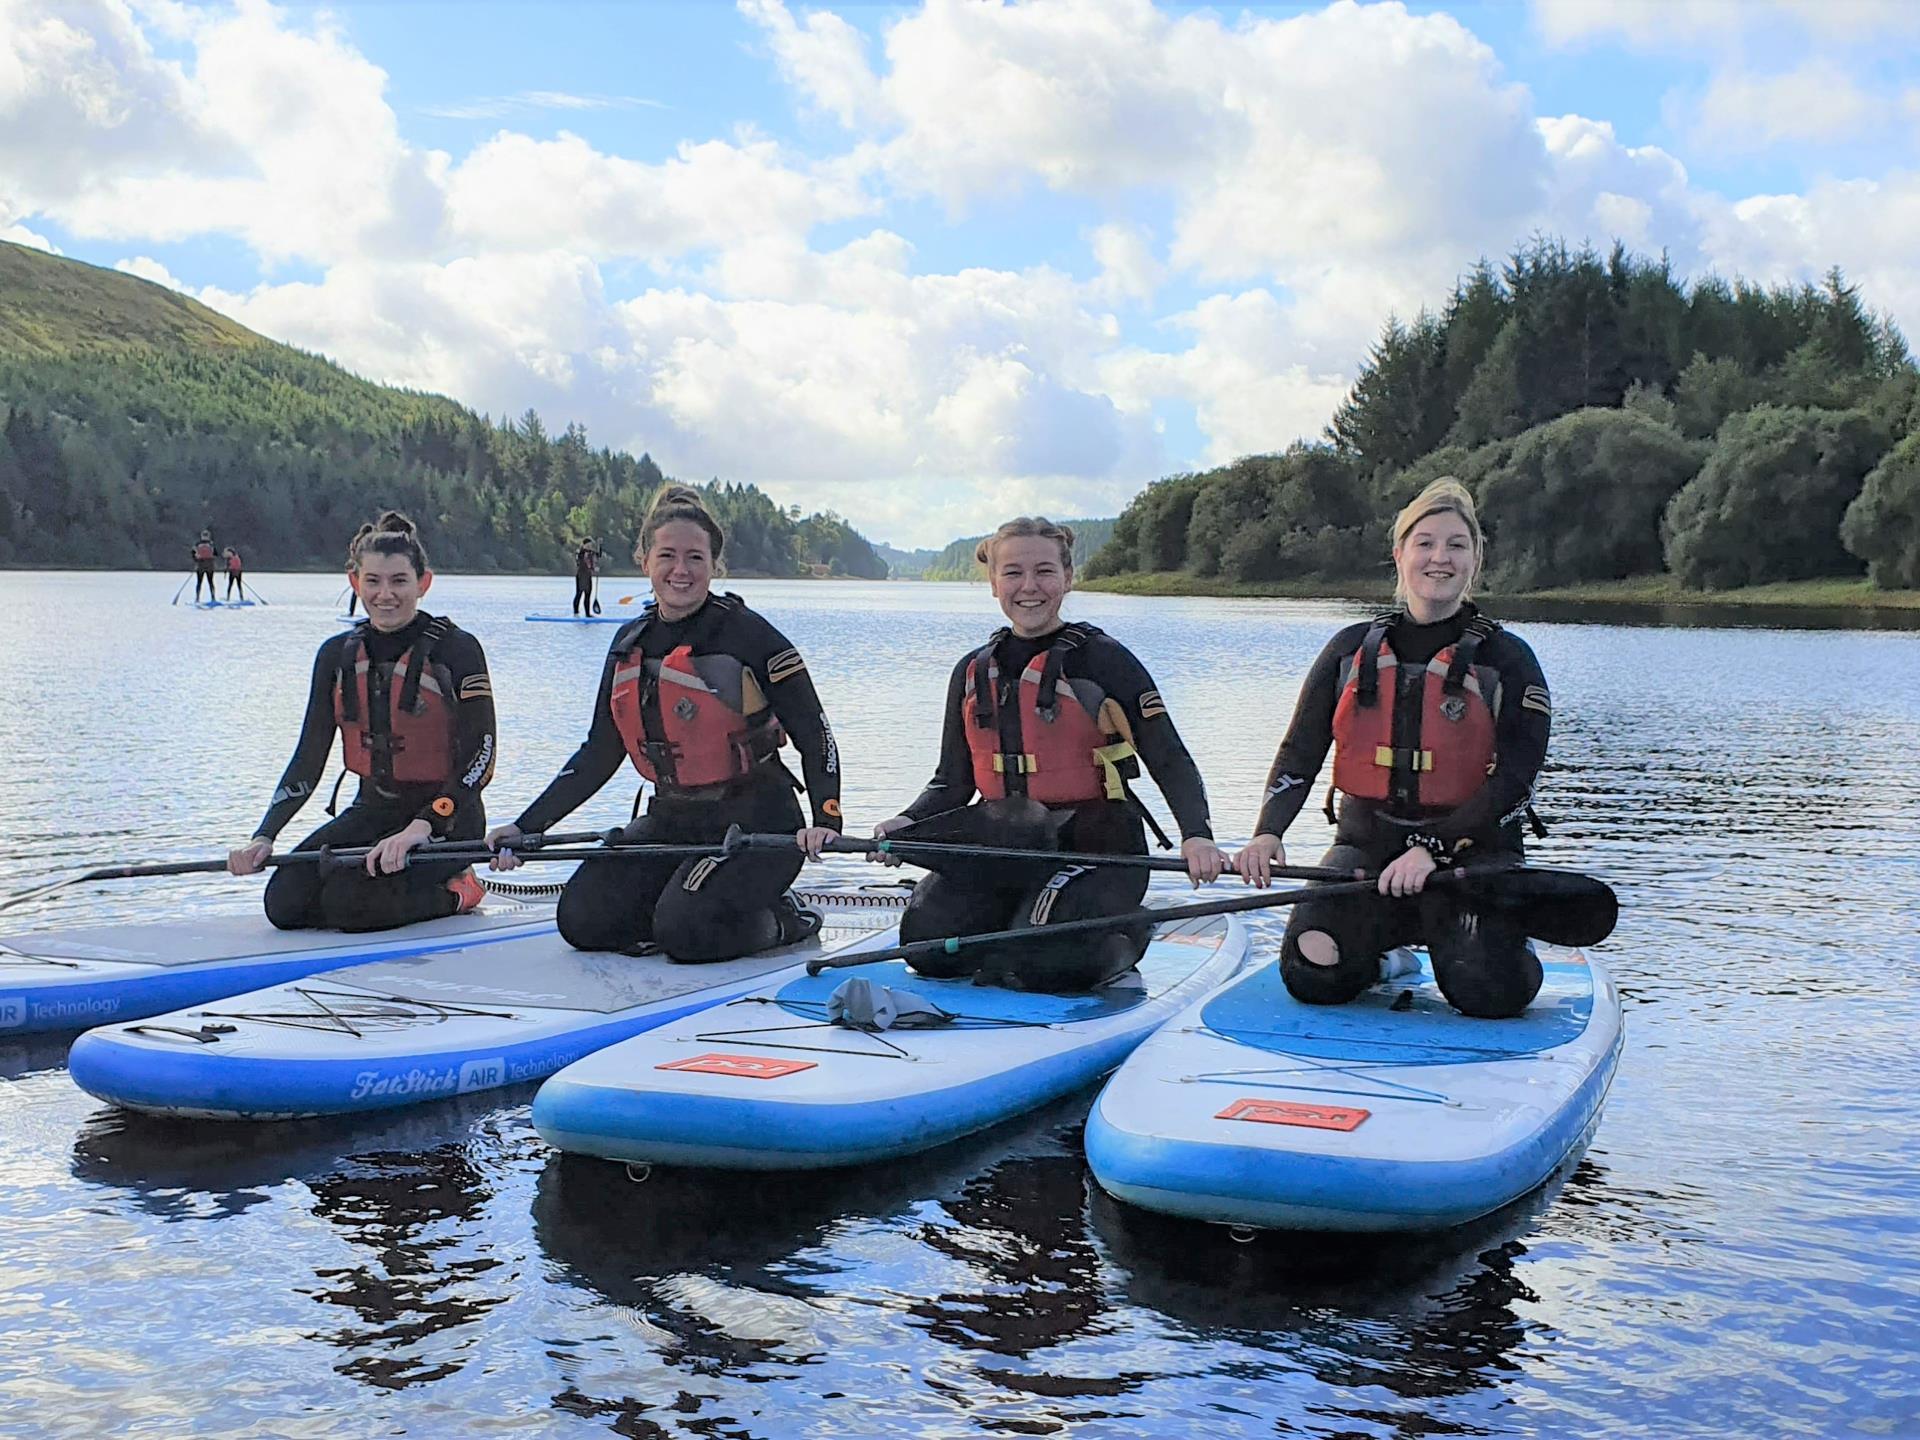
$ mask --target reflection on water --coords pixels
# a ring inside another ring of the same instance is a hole
[[[1091,1186],[1078,1149],[1087,1096],[917,1160],[828,1175],[723,1177],[661,1171],[637,1185],[617,1166],[551,1156],[528,1125],[525,1089],[360,1119],[269,1126],[157,1124],[99,1108],[64,1077],[65,1036],[1,1042],[0,1432],[85,1436],[120,1430],[317,1436],[504,1432],[680,1436],[1673,1434],[1920,1433],[1920,1133],[1911,1123],[1920,891],[1920,638],[1911,634],[1563,623],[1543,617],[1519,625],[1552,677],[1557,714],[1537,857],[1606,875],[1626,902],[1620,932],[1603,950],[1629,1007],[1627,1053],[1592,1152],[1568,1177],[1473,1227],[1430,1238],[1230,1237],[1119,1207]],[[285,763],[313,647],[332,624],[332,577],[273,577],[273,608],[231,614],[169,610],[157,577],[0,576],[28,677],[80,671],[121,677],[88,707],[53,703],[51,686],[0,712],[0,750],[35,762],[0,768],[0,807],[17,850],[5,889],[106,859],[200,857],[246,831]],[[977,588],[753,583],[739,586],[801,645],[838,729],[853,826],[896,811],[930,770],[947,667],[994,622]],[[1071,603],[1145,656],[1209,782],[1219,832],[1243,833],[1299,677],[1329,632],[1364,606],[1081,596]],[[442,577],[434,596],[487,644],[503,715],[497,816],[527,800],[576,743],[609,632],[518,623],[547,582]],[[91,886],[7,918],[19,928],[257,906],[251,882]],[[1292,858],[1312,860],[1328,831],[1314,809],[1301,819]],[[611,785],[581,828],[621,819],[632,793]],[[1258,944],[1273,949],[1279,913],[1255,918]],[[888,693],[873,694],[873,656],[887,657]],[[164,662],[125,671],[129,649]]]

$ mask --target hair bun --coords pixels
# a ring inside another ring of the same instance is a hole
[[[402,513],[395,510],[388,510],[383,512],[372,528],[378,531],[411,535],[418,535],[417,527],[411,519]]]

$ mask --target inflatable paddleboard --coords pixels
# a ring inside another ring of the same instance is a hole
[[[640,611],[634,610],[623,614],[580,615],[562,614],[528,614],[523,617],[524,621],[546,623],[597,624],[623,624],[638,617]]]
[[[826,926],[809,942],[730,962],[680,966],[660,957],[574,951],[553,931],[488,945],[360,965],[127,1024],[108,1025],[80,1035],[69,1056],[69,1074],[87,1092],[124,1108],[181,1118],[269,1120],[392,1108],[541,1078],[600,1047],[755,988],[765,977],[892,921],[898,910],[834,910],[830,895],[802,891],[803,901],[825,907]]]
[[[1439,993],[1423,955],[1417,971],[1384,981],[1345,1006],[1304,1006],[1286,991],[1275,964],[1262,964],[1180,1014],[1118,1069],[1094,1104],[1086,1130],[1086,1152],[1097,1183],[1120,1200],[1157,1212],[1230,1225],[1344,1231],[1422,1231],[1460,1225],[1521,1198],[1582,1150],[1595,1128],[1623,1046],[1618,996],[1604,969],[1573,951],[1545,950],[1543,989],[1523,1016],[1502,1020],[1473,1019],[1455,1012]]]
[[[1239,968],[1247,952],[1246,932],[1237,918],[1209,917],[1160,927],[1133,977],[1090,993],[1058,996],[919,977],[898,960],[830,970],[814,978],[790,969],[749,994],[595,1054],[552,1077],[536,1095],[532,1119],[544,1139],[561,1150],[631,1162],[764,1170],[854,1165],[923,1151],[1015,1116],[1081,1087],[1110,1070],[1165,1020]],[[856,978],[929,1000],[954,1018],[933,1028],[850,1029],[828,1022],[829,996]],[[879,949],[894,943],[891,932],[852,948]]]
[[[475,911],[382,932],[352,934],[330,931],[275,929],[261,914],[212,916],[190,921],[130,924],[0,935],[0,1035],[51,1030],[76,1030],[113,1021],[137,1019],[275,983],[355,964],[500,941],[551,930],[555,915],[551,905],[494,897]]]

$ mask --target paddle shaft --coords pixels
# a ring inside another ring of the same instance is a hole
[[[825,845],[825,853],[894,855],[911,864],[916,853],[934,857],[1031,860],[1038,864],[1062,866],[1101,866],[1187,873],[1187,862],[1177,857],[1104,852],[1075,852],[938,842],[870,840],[841,836]],[[1275,866],[1271,872],[1276,878],[1327,881],[1345,881],[1361,878],[1364,872],[1323,867]],[[741,834],[731,842],[738,847],[758,849],[784,848],[793,845],[792,835],[762,834]]]
[[[1462,885],[1477,881],[1488,884],[1472,899],[1475,906],[1528,912],[1537,918],[1528,934],[1560,944],[1595,944],[1613,930],[1618,904],[1606,885],[1580,874],[1494,864],[1437,871],[1428,877],[1427,885]],[[952,954],[978,946],[1076,934],[1140,923],[1160,924],[1169,921],[1273,908],[1315,899],[1379,893],[1376,877],[1163,908],[1142,908],[1122,913],[972,935],[913,942],[891,948],[808,962],[809,973],[890,959],[937,953]],[[1534,894],[1500,895],[1499,885],[1503,878]]]

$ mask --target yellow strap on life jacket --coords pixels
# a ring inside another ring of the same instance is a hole
[[[1416,773],[1431,772],[1434,768],[1434,756],[1431,750],[1408,751],[1409,769]],[[1376,767],[1389,769],[1394,768],[1396,753],[1393,748],[1385,746],[1376,746],[1373,762]]]
[[[1039,769],[1036,756],[1032,754],[1009,755],[1002,752],[995,752],[993,759],[993,769],[995,773],[1004,774],[1010,771],[1017,774],[1030,774],[1037,773]]]
[[[1102,767],[1106,799],[1117,802],[1125,798],[1125,780],[1118,767],[1122,761],[1136,757],[1137,753],[1130,741],[1122,739],[1095,749],[1091,756]]]

